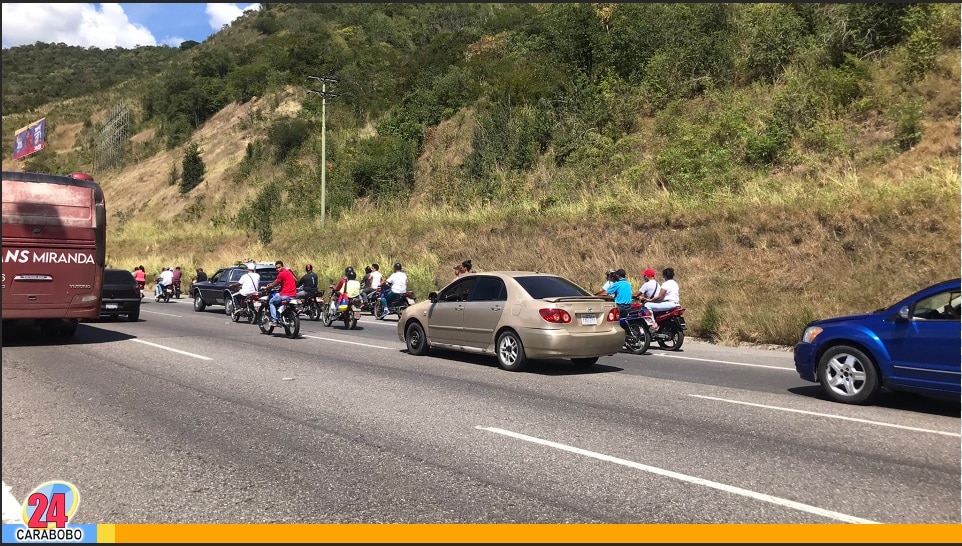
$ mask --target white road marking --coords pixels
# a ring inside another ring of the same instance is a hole
[[[133,339],[130,341],[133,341],[166,350],[192,357],[204,360],[213,360],[212,358],[188,352],[168,347],[150,342],[138,339]]]
[[[614,457],[502,429],[490,427],[476,426],[476,428],[504,435],[518,439],[542,445],[633,468],[670,478],[750,498],[848,523],[878,523],[874,521],[824,509],[790,500],[680,473]]]
[[[159,312],[155,311],[143,310],[142,308],[142,312],[167,316],[179,318],[183,318],[182,317],[181,315],[177,315],[166,313]]]
[[[354,342],[329,338],[307,335],[303,335],[303,337],[308,338],[340,343],[350,344],[373,348],[390,350],[395,348],[391,347],[380,346],[364,343]]]
[[[2,524],[18,524],[23,525],[22,514],[22,507],[17,499],[13,495],[11,491],[11,487],[2,481]]]
[[[694,394],[689,394],[688,396],[705,399],[730,403],[744,405],[789,412],[850,421],[874,425],[928,433],[937,434],[954,437],[960,437],[962,434],[921,428],[882,422],[868,420],[857,418],[828,414],[796,409],[753,403]]]
[[[784,367],[749,363],[700,358],[690,357],[666,353],[649,353],[654,355],[687,360],[718,363],[742,366],[764,368],[785,371],[796,372],[795,367],[788,368]]]

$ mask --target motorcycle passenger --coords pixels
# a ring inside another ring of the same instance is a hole
[[[632,300],[632,291],[630,283],[625,277],[627,273],[622,269],[618,269],[611,276],[612,282],[611,286],[607,289],[607,293],[614,296],[614,301],[619,310],[620,316],[627,316],[630,311]]]
[[[387,290],[383,290],[380,299],[383,311],[379,318],[384,318],[389,314],[388,309],[390,303],[404,297],[404,295],[407,290],[407,275],[403,272],[401,263],[394,263],[394,272],[386,279],[385,284],[391,289]]]
[[[144,296],[144,289],[146,281],[146,274],[143,265],[138,265],[134,270],[134,277],[140,291],[140,297],[143,298]]]
[[[297,298],[314,298],[317,294],[318,278],[315,272],[314,273],[312,264],[307,264],[305,267],[305,273],[299,281],[296,288],[298,289],[297,294]]]
[[[279,318],[277,308],[282,302],[286,303],[292,298],[296,297],[297,293],[296,286],[297,282],[292,271],[284,265],[282,261],[279,260],[275,262],[275,267],[278,271],[276,279],[261,290],[268,291],[279,285],[280,290],[270,298],[269,303],[270,314],[273,326],[282,326],[279,322]]]
[[[668,267],[661,272],[664,280],[658,293],[652,298],[651,298],[643,305],[654,312],[667,311],[680,306],[679,287],[678,283],[674,279],[674,268]]]
[[[602,286],[599,290],[594,292],[593,295],[598,296],[603,296],[608,294],[608,290],[613,283],[612,276],[616,271],[609,269],[605,273],[605,281]]]
[[[254,294],[258,293],[258,287],[260,279],[259,275],[255,270],[256,264],[252,262],[246,264],[247,272],[236,282],[231,284],[228,289],[237,289],[237,292],[232,293],[232,297],[235,303],[235,309],[240,309],[244,307],[244,300]]]
[[[174,288],[174,293],[176,298],[180,299],[181,289],[181,282],[182,272],[180,266],[176,266],[172,273],[172,284]]]
[[[383,282],[383,276],[379,270],[379,264],[373,262],[370,267],[370,272],[368,276],[367,286],[361,290],[361,297],[366,306],[372,306],[371,295],[377,292]]]
[[[168,267],[164,267],[158,278],[156,279],[155,292],[155,296],[159,302],[159,297],[163,294],[164,288],[173,284],[173,271]]]

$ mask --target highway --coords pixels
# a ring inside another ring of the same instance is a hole
[[[795,373],[790,350],[724,347],[688,339],[679,353],[652,348],[645,356],[624,353],[602,358],[593,369],[580,370],[564,360],[537,362],[522,374],[500,370],[493,357],[436,351],[422,357],[410,356],[397,336],[396,316],[380,322],[365,314],[355,331],[303,319],[299,339],[263,335],[255,325],[232,323],[219,306],[195,313],[188,298],[161,304],[147,298],[138,321],[83,322],[72,340],[56,341],[14,329],[3,331],[3,482],[19,502],[37,485],[53,479],[73,482],[82,497],[75,523],[960,523],[960,403],[886,392],[874,407],[833,404]]]

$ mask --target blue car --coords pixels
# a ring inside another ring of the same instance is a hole
[[[895,391],[906,391],[929,395],[958,397],[960,393],[960,361],[962,357],[962,331],[960,327],[960,302],[962,298],[960,278],[937,283],[921,290],[889,307],[866,314],[816,320],[806,325],[800,341],[794,348],[794,360],[797,371],[803,380],[819,383],[827,396],[834,401],[851,404],[871,404],[882,387]]]

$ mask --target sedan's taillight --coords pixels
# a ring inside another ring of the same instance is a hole
[[[569,313],[563,309],[546,308],[538,310],[543,319],[551,323],[571,323],[571,317]]]
[[[607,322],[615,322],[619,321],[620,316],[619,309],[615,306],[607,315]]]

